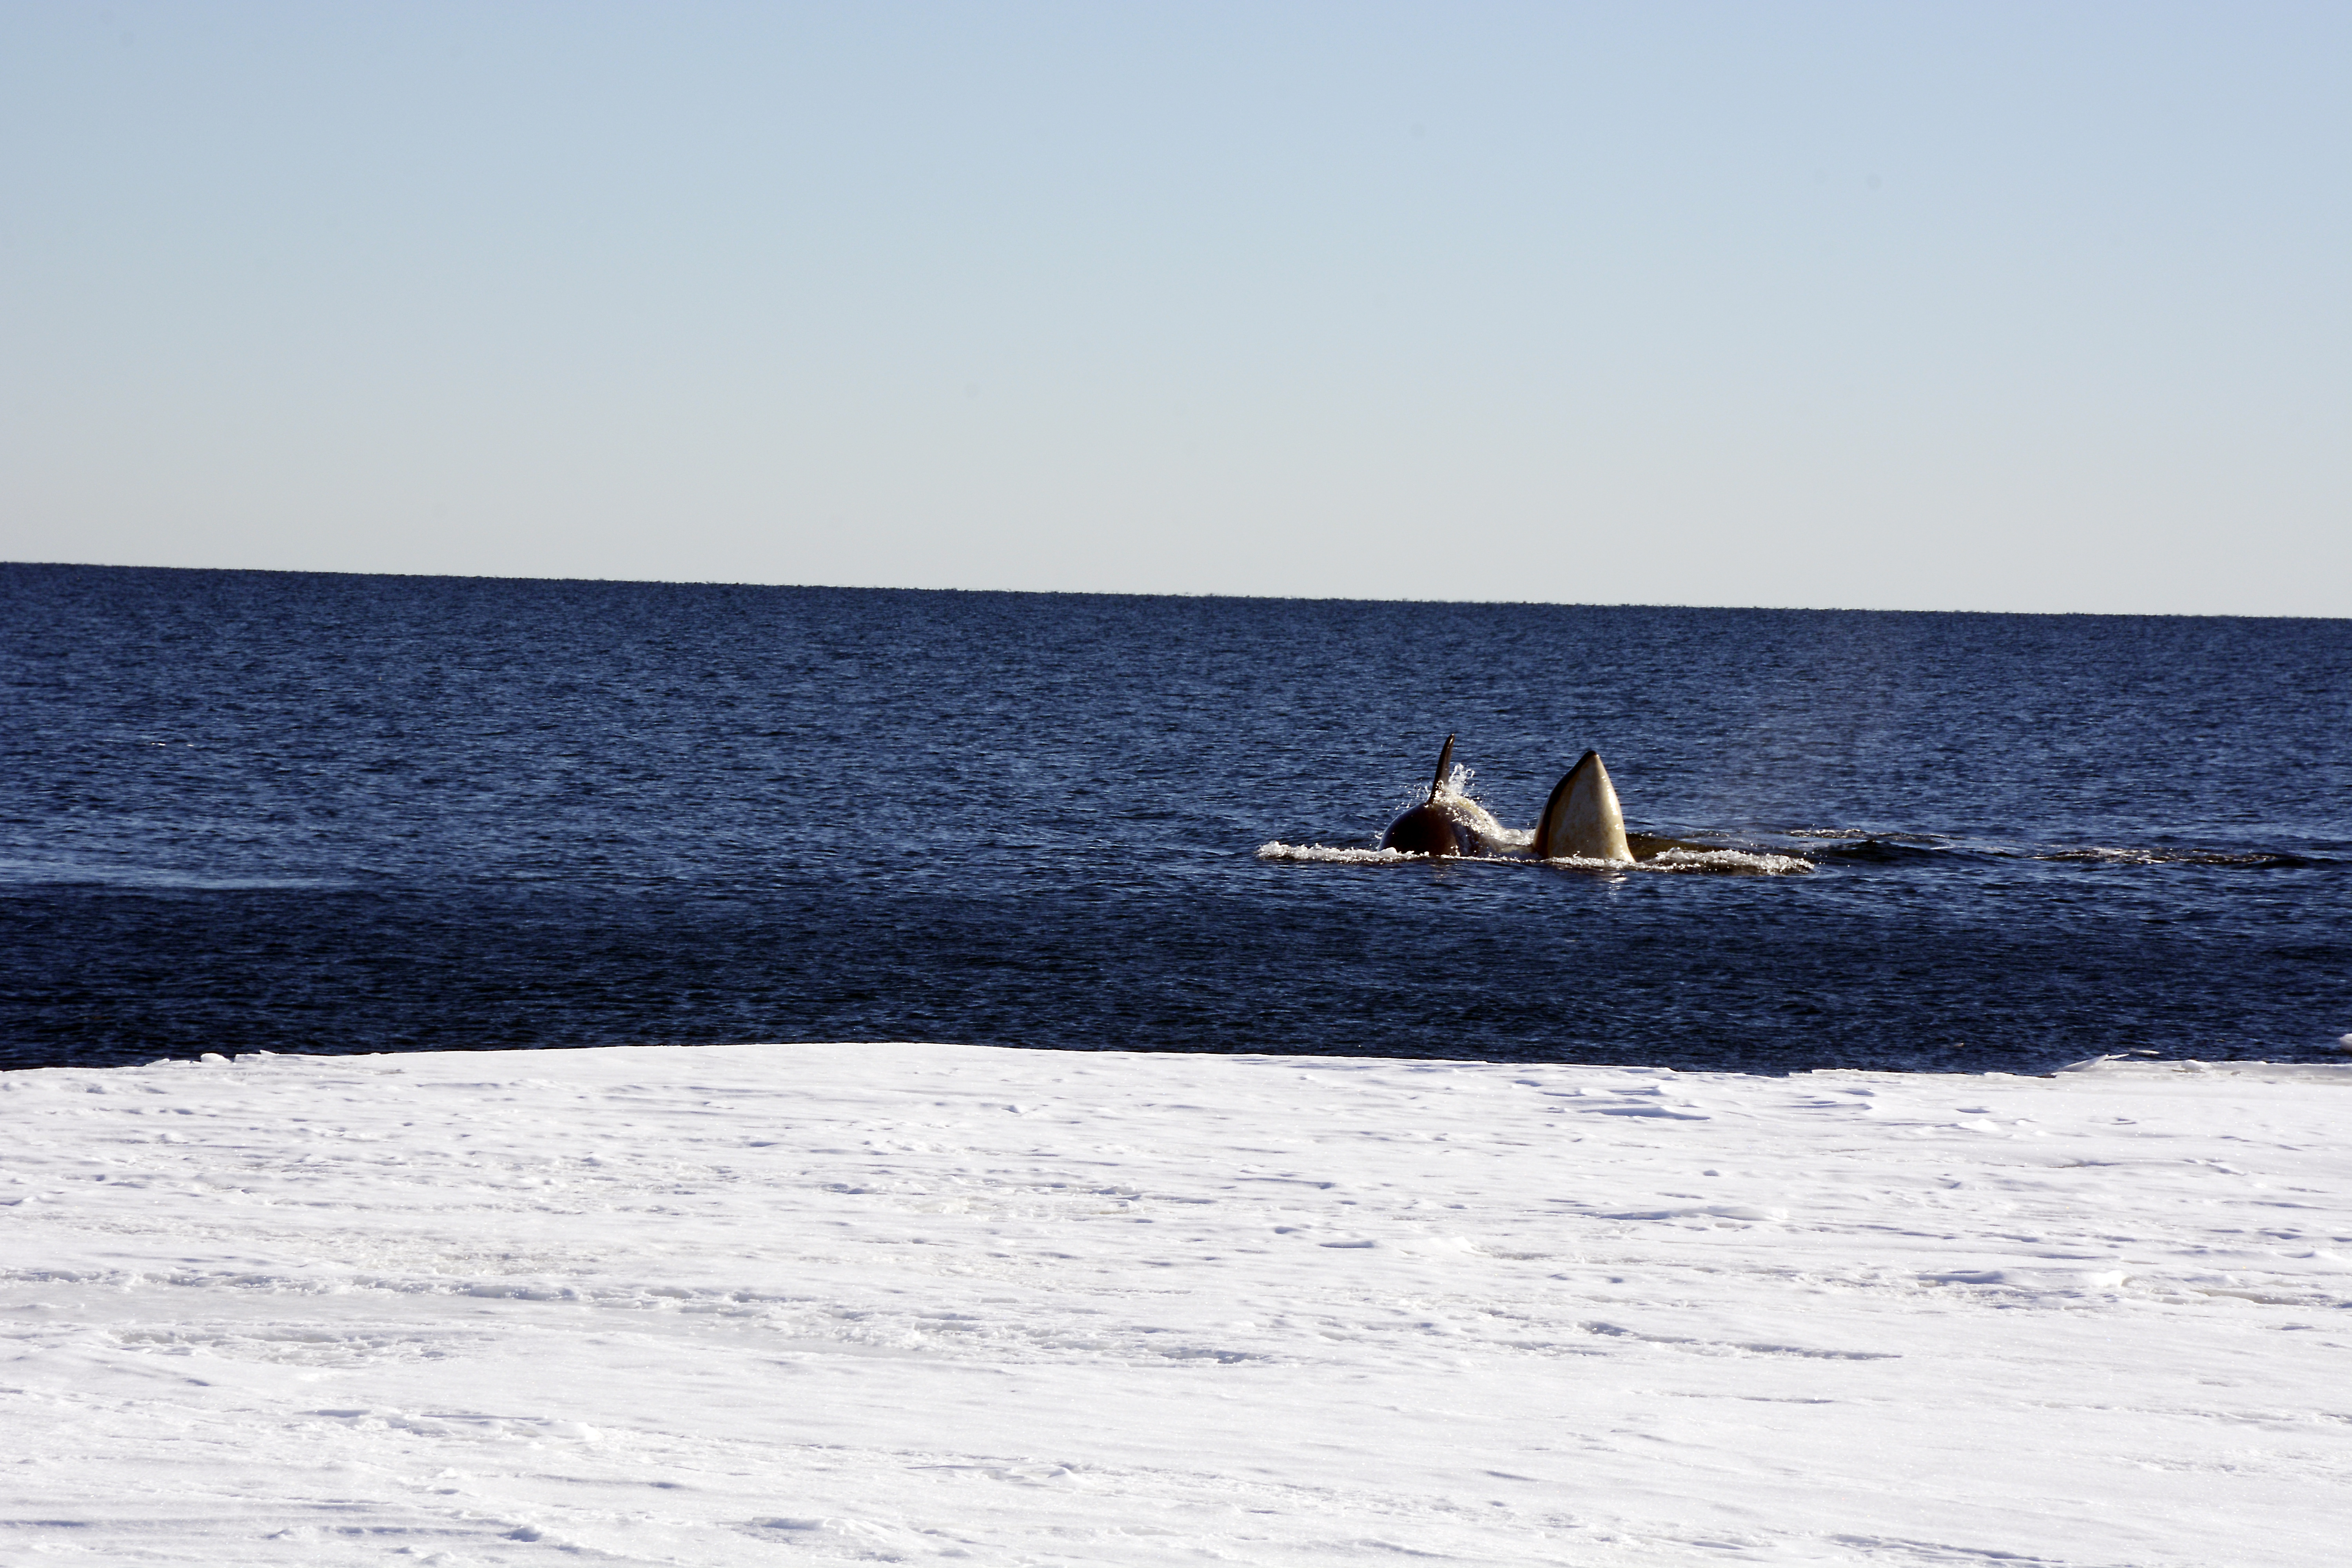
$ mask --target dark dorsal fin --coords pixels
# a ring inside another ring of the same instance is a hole
[[[1449,734],[1443,747],[1428,797],[1429,803],[1433,803],[1449,775],[1455,735]]]

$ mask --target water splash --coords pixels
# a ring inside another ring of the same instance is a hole
[[[1541,862],[1525,855],[1443,858],[1448,862],[1528,866],[1558,869],[1779,876],[1811,872],[1812,863],[1797,857],[1729,849],[1676,849],[1632,862],[1569,857]],[[1255,853],[1262,860],[1333,864],[1428,864],[1433,857],[1388,849],[1290,844],[1277,840],[1260,845]],[[1504,835],[1524,848],[1531,835],[1506,830]]]

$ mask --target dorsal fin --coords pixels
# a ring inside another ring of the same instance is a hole
[[[1597,752],[1589,749],[1557,785],[1547,803],[1531,840],[1530,850],[1541,859],[1573,858],[1603,860],[1631,860],[1633,857],[1625,835],[1622,812],[1612,784]]]
[[[1428,796],[1428,803],[1434,803],[1449,775],[1455,735],[1449,734],[1444,744]]]

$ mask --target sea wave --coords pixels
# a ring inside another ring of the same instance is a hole
[[[1259,859],[1348,864],[1400,863],[1427,860],[1428,857],[1384,848],[1369,849],[1358,847],[1328,847],[1318,844],[1293,845],[1276,840],[1261,845],[1255,853]]]
[[[1961,840],[1943,836],[1891,834],[1860,829],[1786,829],[1785,837],[1824,841],[1811,852],[1822,859],[1842,863],[1925,863],[1952,855],[2095,866],[2139,867],[2189,866],[2236,869],[2324,868],[2342,863],[2327,857],[2285,850],[2238,848],[2204,848],[2172,846],[2039,845]]]
[[[1800,857],[1728,849],[1673,848],[1644,859],[1629,861],[1569,857],[1539,861],[1526,856],[1454,857],[1451,858],[1486,864],[1516,864],[1581,870],[1763,875],[1783,875],[1811,872],[1812,864]],[[1277,840],[1261,845],[1255,853],[1259,859],[1328,864],[1390,864],[1425,863],[1433,858],[1389,849],[1289,844]]]
[[[2089,847],[2032,852],[2023,858],[2050,861],[2140,866],[2185,865],[2260,869],[2322,866],[2331,863],[2323,858],[2283,851],[2241,850],[2208,850],[2166,847]]]
[[[47,887],[90,886],[140,889],[204,891],[334,888],[347,885],[337,880],[310,877],[206,874],[171,868],[0,858],[0,886]]]
[[[1733,849],[1698,849],[1676,847],[1638,863],[1638,868],[1661,871],[1760,875],[1783,875],[1811,873],[1814,864],[1801,857]]]

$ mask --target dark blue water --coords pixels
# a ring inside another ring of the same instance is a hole
[[[2352,1022],[2352,622],[1755,611],[1005,595],[0,566],[0,1064],[117,1063],[210,1050],[353,1051],[754,1040],[942,1039],[1024,1046],[1583,1060],[1768,1071],[1831,1065],[2031,1071],[2105,1051],[2316,1058]],[[1486,805],[1519,827],[1584,746],[1602,750],[1633,826],[1802,859],[1812,870],[1579,872],[1521,863],[1339,865],[1260,858],[1265,843],[1370,846],[1453,731]]]

